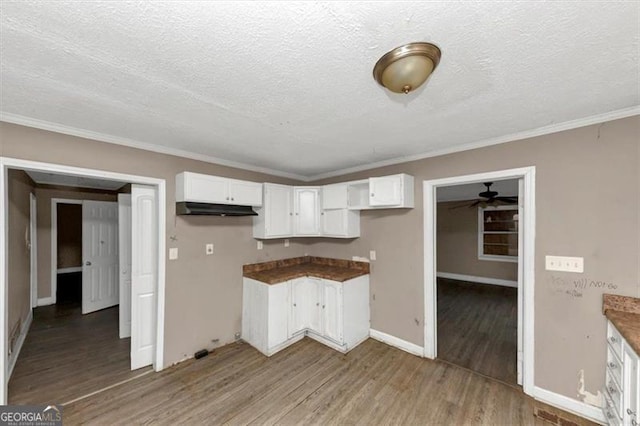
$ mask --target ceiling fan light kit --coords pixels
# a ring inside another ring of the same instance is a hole
[[[412,42],[398,47],[384,54],[376,63],[373,70],[373,77],[380,85],[395,93],[402,93],[407,94],[415,90],[423,84],[438,66],[441,56],[441,51],[436,45],[425,42]]]

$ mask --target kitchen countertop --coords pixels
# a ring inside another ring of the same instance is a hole
[[[275,284],[302,277],[308,276],[332,280],[342,282],[365,275],[369,274],[369,263],[309,256],[294,258],[247,265],[243,265],[243,276],[249,278],[268,284]]]
[[[605,294],[603,297],[603,310],[606,317],[608,318],[637,354],[640,355],[640,299],[632,297]]]

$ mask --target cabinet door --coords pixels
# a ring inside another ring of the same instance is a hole
[[[639,362],[638,357],[630,346],[625,342],[623,350],[623,366],[623,402],[622,409],[623,424],[628,425],[638,424],[638,410],[640,407],[640,398],[639,391],[640,381]]]
[[[262,206],[262,184],[254,182],[231,180],[229,182],[229,187],[228,195],[229,199],[228,202],[232,204],[254,206]]]
[[[372,206],[390,206],[402,204],[403,187],[402,189],[402,175],[394,175],[390,176],[369,178],[369,204]]]
[[[308,297],[306,307],[308,311],[308,323],[307,325],[309,329],[323,335],[323,321],[321,309],[322,298],[323,280],[318,278],[309,278],[306,279],[308,284],[307,289],[307,293]]]
[[[308,311],[307,307],[308,303],[308,284],[306,278],[301,278],[290,281],[290,312],[288,326],[288,337],[290,338],[307,328],[308,318]]]
[[[227,191],[228,183],[226,179],[217,177],[192,173],[185,174],[185,197],[186,201],[213,203],[227,203]]]
[[[299,188],[294,188],[294,209],[295,213],[294,220],[294,234],[298,236],[311,236],[320,234],[320,220],[319,197],[319,188],[313,188],[301,187]]]
[[[323,325],[323,335],[328,338],[333,340],[339,343],[343,343],[343,330],[342,285],[341,283],[329,280],[323,280],[323,292],[322,307],[323,313],[322,317]]]
[[[285,282],[268,286],[268,334],[267,345],[269,349],[285,342],[288,338],[288,323],[289,291],[289,283]]]
[[[345,209],[339,209],[337,210],[324,210],[321,215],[322,225],[322,234],[329,236],[345,236],[347,232],[347,215],[349,211]]]
[[[269,184],[265,184],[264,189],[265,201],[264,199],[265,219],[265,233],[267,237],[286,237],[292,235],[292,187],[281,185]]]
[[[322,187],[322,209],[344,209],[348,208],[348,184],[333,184],[331,185],[327,185]]]

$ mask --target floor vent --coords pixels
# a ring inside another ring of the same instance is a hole
[[[563,417],[561,414],[552,413],[544,409],[538,407],[534,409],[534,415],[544,421],[558,426],[579,426],[578,423]]]

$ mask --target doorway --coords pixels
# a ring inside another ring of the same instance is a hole
[[[8,193],[7,188],[8,170],[13,169],[62,175],[74,180],[92,179],[113,180],[131,184],[132,192],[131,201],[132,261],[131,276],[132,288],[138,289],[131,299],[131,369],[152,363],[155,372],[163,369],[164,313],[164,266],[165,200],[165,181],[161,179],[86,169],[0,157],[0,196],[6,204]],[[5,248],[5,255],[0,257],[0,289],[6,297],[8,293],[7,272],[7,211],[3,209],[0,213],[0,245]],[[0,305],[0,316],[2,323],[0,327],[0,352],[7,353],[7,296]],[[7,355],[0,357],[0,380],[3,384],[0,390],[0,404],[6,404],[8,399]],[[116,335],[120,332],[116,326]]]
[[[437,211],[436,220],[436,266],[438,359],[469,369],[512,385],[517,385],[518,319],[518,272],[519,208],[518,201],[519,183],[517,179],[459,185],[436,188]]]
[[[477,183],[492,182],[513,179],[518,180],[518,217],[519,221],[518,256],[518,267],[516,284],[517,292],[517,350],[516,357],[517,383],[522,385],[524,393],[533,394],[533,336],[533,306],[535,215],[535,167],[522,168],[424,181],[424,244],[425,248],[424,271],[425,318],[424,323],[425,342],[424,353],[425,357],[433,359],[438,358],[438,326],[437,229],[437,190],[441,188]]]

